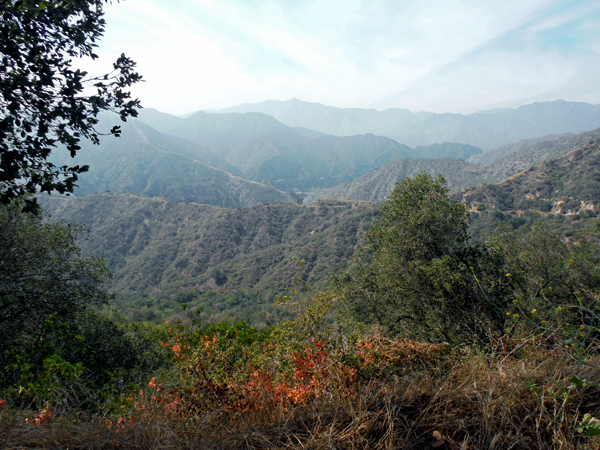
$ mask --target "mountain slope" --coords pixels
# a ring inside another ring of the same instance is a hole
[[[512,153],[518,152],[522,149],[536,145],[538,145],[542,148],[549,148],[566,143],[573,137],[573,133],[566,133],[563,134],[544,136],[536,138],[527,139],[504,145],[488,151],[470,156],[465,160],[468,162],[478,164],[490,164]]]
[[[418,152],[391,139],[370,134],[344,137],[331,136],[309,130],[291,128],[262,113],[234,114],[213,114],[199,112],[179,122],[177,126],[169,130],[170,134],[206,147],[238,170],[245,178],[270,185],[283,190],[310,191],[347,181],[393,159],[418,156]],[[435,157],[435,150],[429,149],[428,153]]]
[[[357,178],[350,182],[319,191],[305,199],[306,204],[328,198],[355,200],[382,201],[386,199],[392,191],[396,183],[406,178],[411,178],[423,171],[432,176],[443,175],[446,180],[451,191],[455,192],[480,183],[487,179],[490,175],[490,171],[484,166],[470,164],[462,160],[449,158],[439,159],[405,159],[392,161],[368,173]]]
[[[600,136],[597,136],[563,156],[540,163],[500,183],[481,185],[453,194],[454,199],[463,203],[470,209],[472,218],[471,229],[473,235],[477,238],[484,236],[490,230],[496,228],[499,221],[508,223],[516,228],[541,219],[569,239],[579,240],[583,238],[600,242],[600,221],[598,217],[600,206]]]
[[[211,166],[220,166],[237,171],[216,154],[195,144],[162,134],[141,122],[135,121],[122,124],[122,134],[120,138],[107,137],[97,147],[88,142],[82,143],[82,148],[74,159],[69,158],[65,150],[54,155],[56,163],[79,164],[89,164],[90,171],[81,175],[74,193],[80,195],[109,191],[116,192],[131,192],[155,196],[163,196],[173,201],[192,201],[230,207],[244,207],[267,203],[278,203],[296,201],[295,197],[271,187],[237,177],[230,173]]]
[[[472,209],[481,209],[480,204],[486,210],[514,211],[529,210],[567,215],[598,212],[600,207],[600,136],[562,156],[536,165],[500,183],[483,185],[471,188],[454,196],[460,199]]]
[[[423,170],[433,176],[442,175],[446,178],[451,192],[455,192],[482,183],[492,183],[501,181],[539,162],[563,155],[600,136],[600,128],[587,133],[557,137],[550,137],[540,142],[535,142],[530,146],[531,141],[527,141],[524,147],[516,151],[511,151],[487,165],[469,163],[475,156],[466,161],[451,159],[427,160],[419,159],[411,160],[393,161],[350,182],[320,191],[306,199],[307,203],[325,198],[338,198],[342,199],[380,201],[385,199],[393,190],[395,183],[412,176]],[[513,147],[518,148],[519,144]]]
[[[128,194],[99,194],[82,197],[39,196],[39,201],[55,220],[62,219],[87,226],[91,232],[79,243],[86,254],[96,254],[105,258],[114,276],[111,286],[112,291],[122,293],[217,289],[212,273],[218,269],[227,280],[221,285],[222,290],[245,289],[273,289],[280,292],[289,283],[296,270],[291,257],[295,256],[306,260],[304,279],[314,283],[326,282],[329,276],[344,266],[367,228],[377,215],[378,205],[334,201],[309,205],[285,204],[238,209],[231,209],[193,203],[172,203],[163,198],[151,198]]]
[[[484,153],[482,149],[473,146],[448,142],[445,142],[440,144],[433,144],[426,146],[418,146],[413,149],[418,153],[418,158],[426,158],[430,159],[437,158],[454,158],[467,160],[476,156]]]
[[[153,108],[143,108],[138,111],[137,120],[141,121],[160,132],[164,133],[180,124],[183,120],[182,118],[166,113],[161,112]]]
[[[169,130],[170,134],[186,139],[208,148],[237,169],[245,178],[270,185],[282,190],[290,191],[309,192],[349,181],[392,160],[410,157],[436,158],[442,156],[466,157],[482,151],[475,147],[449,143],[412,149],[389,138],[368,133],[350,136],[333,136],[303,128],[292,128],[263,113],[248,113],[212,114],[201,111],[179,121],[175,127]]]
[[[499,182],[519,172],[544,161],[562,156],[579,147],[591,141],[600,137],[600,128],[589,132],[570,135],[566,135],[552,136],[547,139],[541,141],[525,147],[516,152],[513,152],[494,161],[487,166],[493,170],[493,175],[485,182]]]

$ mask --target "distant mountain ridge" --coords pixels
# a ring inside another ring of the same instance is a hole
[[[553,134],[587,131],[600,127],[600,105],[570,102],[562,100],[535,103],[518,107],[482,111],[467,115],[447,113],[439,114],[424,112],[413,113],[405,109],[395,108],[379,111],[372,109],[348,108],[339,108],[293,99],[284,102],[271,100],[260,103],[241,105],[216,111],[220,113],[230,113],[263,112],[290,126],[300,126],[338,136],[370,133],[385,136],[412,147],[447,142],[467,144],[487,150],[516,141]]]
[[[480,148],[465,144],[446,142],[411,148],[387,137],[371,133],[337,136],[299,126],[291,127],[262,112],[212,114],[201,111],[184,118],[149,109],[140,111],[139,119],[123,124],[123,135],[120,139],[106,138],[97,149],[85,143],[74,162],[67,157],[58,163],[90,164],[92,170],[80,177],[77,195],[109,191],[164,196],[173,201],[195,201],[230,207],[244,207],[269,203],[294,202],[306,196],[311,201],[326,197],[381,200],[392,190],[393,182],[422,170],[435,174],[444,174],[453,190],[459,190],[479,183],[500,181],[543,159],[563,154],[581,134],[564,133],[508,144],[484,153]],[[366,126],[376,119],[379,126],[396,126],[399,122],[412,123],[411,133],[459,132],[452,122],[457,119],[464,125],[476,119],[476,126],[467,129],[471,136],[490,132],[486,128],[526,130],[535,117],[543,117],[549,124],[534,127],[537,131],[558,126],[573,127],[579,114],[587,114],[581,123],[591,123],[595,118],[593,105],[559,102],[529,105],[520,108],[489,111],[467,116],[424,113],[413,114],[405,110],[383,111],[333,108],[296,101],[288,102],[266,102],[271,110],[286,103],[288,112],[297,111],[297,105],[320,109],[322,114],[348,125],[348,112]],[[439,157],[458,157],[469,161],[443,159]],[[313,114],[311,120],[320,119],[319,114]],[[474,162],[486,163],[469,166]]]

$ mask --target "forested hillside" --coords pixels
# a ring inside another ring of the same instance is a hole
[[[240,209],[219,208],[210,205],[187,202],[174,203],[162,198],[127,195],[104,194],[81,197],[41,197],[41,202],[54,219],[61,219],[88,226],[90,233],[80,244],[86,254],[95,254],[104,258],[114,275],[110,290],[125,294],[158,292],[172,290],[207,290],[232,291],[236,289],[248,289],[281,292],[290,281],[295,272],[293,257],[306,260],[304,279],[314,285],[326,282],[330,276],[345,265],[365,231],[377,215],[378,206],[370,203],[330,201],[304,206],[292,203]]]
[[[470,188],[453,196],[456,200],[464,203],[477,216],[481,213],[483,221],[492,217],[500,218],[519,218],[524,223],[522,216],[530,216],[534,212],[552,222],[554,227],[567,236],[594,236],[598,239],[600,231],[600,220],[597,219],[600,209],[600,138],[596,138],[561,157],[538,164],[498,184],[486,184]]]

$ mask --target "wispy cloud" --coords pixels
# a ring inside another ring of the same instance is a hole
[[[385,0],[259,0],[128,0],[106,6],[107,31],[99,51],[103,61],[109,62],[123,51],[136,60],[147,82],[133,90],[145,105],[175,113],[263,100],[271,98],[284,100],[293,97],[341,106],[405,107],[414,110],[469,112],[482,108],[519,105],[529,101],[560,99],[600,102],[597,78],[588,72],[600,63],[600,6],[597,1],[537,0],[494,0],[490,1],[440,0],[405,1]]]

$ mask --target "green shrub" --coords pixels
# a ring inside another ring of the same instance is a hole
[[[95,408],[109,398],[131,389],[131,384],[136,383],[161,367],[167,362],[168,353],[157,344],[162,333],[158,328],[150,328],[108,318],[88,308],[67,322],[58,321],[58,315],[52,315],[45,323],[39,339],[27,346],[13,347],[3,354],[3,369],[0,379],[0,397],[16,405],[43,407],[51,403],[57,409],[68,410],[75,408],[84,410]]]
[[[0,208],[0,364],[3,353],[16,346],[33,344],[38,340],[46,321],[53,315],[63,322],[67,322],[89,306],[107,304],[111,297],[102,290],[103,285],[111,277],[102,259],[82,256],[76,240],[84,233],[83,227],[64,223],[47,223],[43,214],[37,215],[22,213],[22,204],[18,202]]]
[[[41,407],[49,403],[60,404],[64,409],[75,406],[89,408],[99,405],[107,391],[118,390],[137,378],[136,372],[154,370],[164,363],[164,358],[153,334],[129,324],[105,317],[95,310],[97,306],[106,305],[112,297],[102,290],[103,284],[110,276],[101,258],[84,258],[76,242],[84,228],[63,223],[48,223],[42,214],[36,216],[21,212],[22,204],[14,204],[0,207],[0,397],[21,406],[34,405]]]
[[[509,321],[507,330],[513,333],[531,335],[531,333],[552,335],[553,341],[565,343],[581,353],[600,336],[600,250],[597,245],[582,239],[571,245],[567,244],[561,235],[551,229],[546,223],[537,222],[530,226],[525,226],[518,230],[502,228],[488,242],[490,248],[502,255],[504,276],[510,283],[511,289],[510,294],[511,306],[507,313]]]
[[[439,177],[435,179],[423,173],[397,184],[388,201],[381,209],[381,220],[370,228],[366,235],[366,242],[353,258],[348,269],[342,271],[334,280],[336,293],[347,307],[351,315],[361,321],[381,326],[387,334],[432,341],[462,342],[477,339],[485,339],[490,329],[499,330],[503,327],[504,298],[503,294],[507,287],[506,283],[498,282],[496,254],[489,253],[483,245],[470,243],[467,231],[469,215],[464,206],[448,199],[444,178]]]

